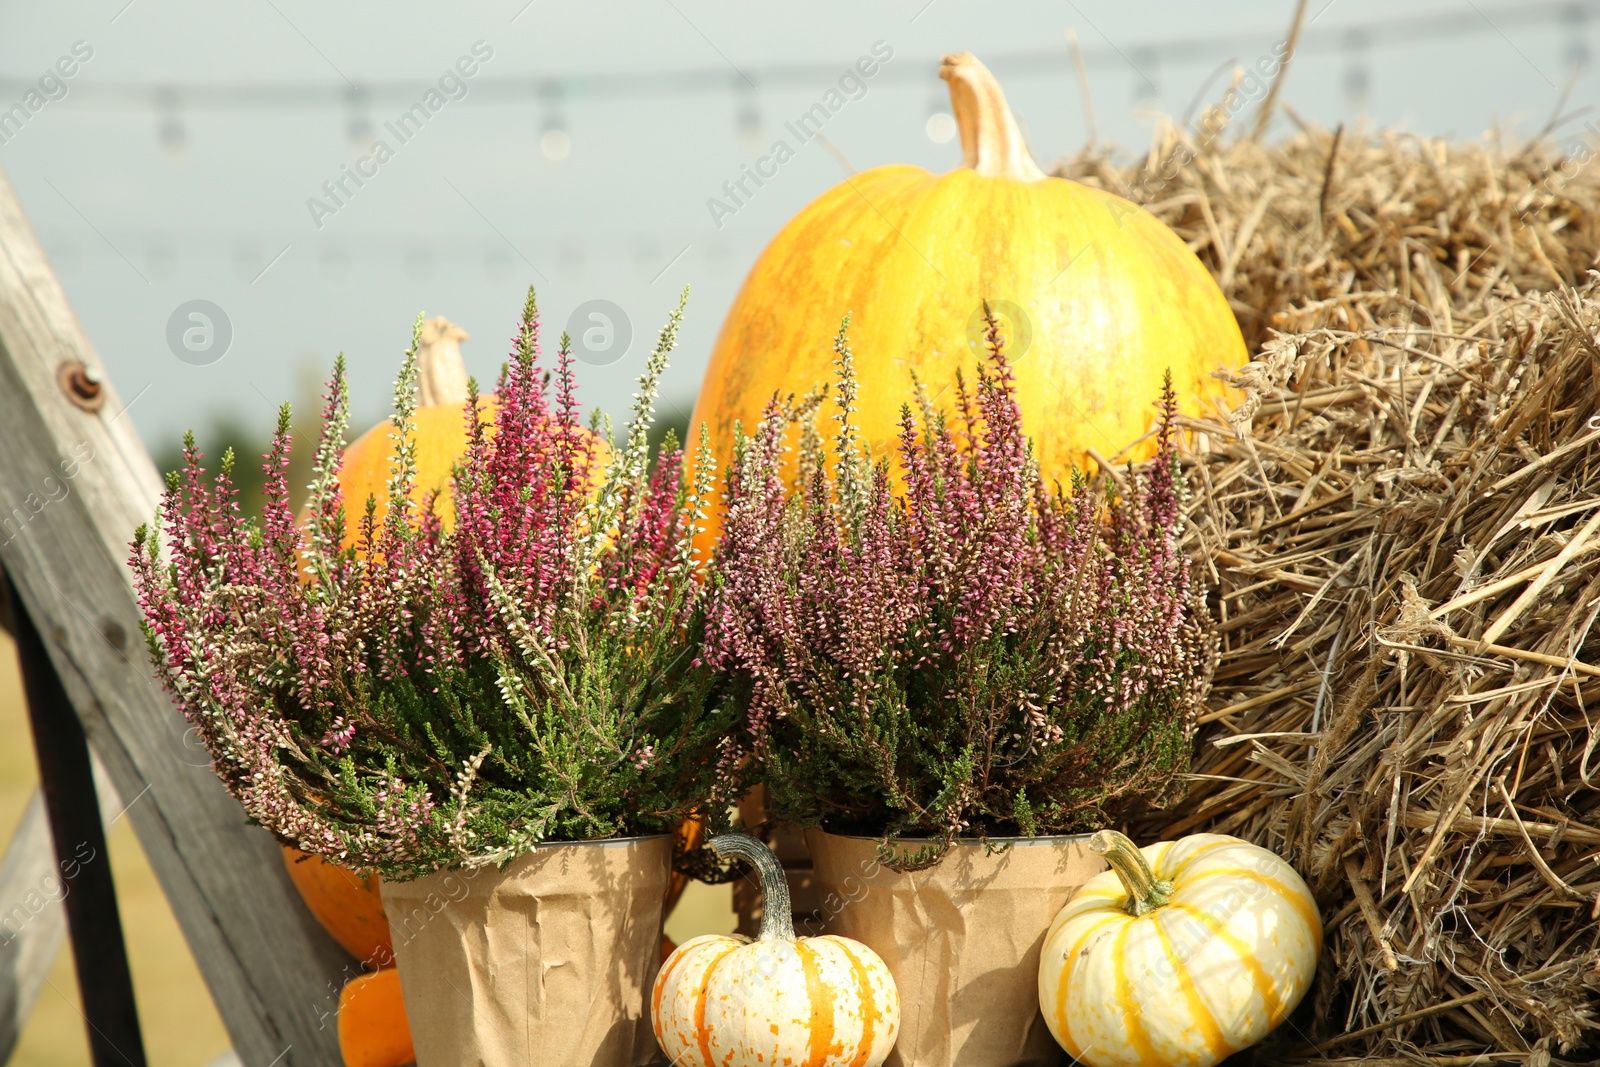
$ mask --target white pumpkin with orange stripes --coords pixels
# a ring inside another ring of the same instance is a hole
[[[720,855],[737,855],[754,863],[765,897],[761,928],[755,941],[738,935],[706,935],[689,940],[664,961],[652,993],[652,1024],[660,1046],[674,1067],[880,1067],[892,1048],[899,1029],[899,997],[892,975],[880,957],[863,943],[839,936],[795,938],[786,877],[774,853],[764,843],[741,833],[714,836],[708,845]]]
[[[1080,1062],[1096,1067],[1208,1067],[1261,1039],[1292,1011],[1310,986],[1320,954],[1323,927],[1308,886],[1286,862],[1267,850],[1227,835],[1201,834],[1140,849],[1121,833],[1101,830],[1092,837],[1090,847],[1104,856],[1112,869],[1089,880],[1058,914],[1047,935],[1040,964],[1039,993],[1042,1014],[1058,1042]]]

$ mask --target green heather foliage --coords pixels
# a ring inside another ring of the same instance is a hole
[[[1051,834],[1102,826],[1122,805],[1161,800],[1190,758],[1192,728],[1215,658],[1205,610],[1191,590],[1188,561],[1178,546],[1182,484],[1172,438],[1174,403],[1169,387],[1161,407],[1159,456],[1145,471],[1129,471],[1124,494],[1077,476],[1068,488],[1043,485],[1022,427],[1002,340],[991,318],[988,355],[973,392],[958,378],[955,418],[937,413],[919,386],[916,409],[905,406],[896,460],[871,463],[851,418],[857,390],[845,330],[838,337],[837,433],[830,453],[813,427],[818,400],[771,404],[753,437],[739,440],[728,477],[724,534],[714,557],[704,662],[730,674],[744,710],[744,740],[777,820],[885,838],[932,838],[932,843],[892,858],[902,868],[933,864],[955,838]],[[788,484],[779,473],[794,424],[801,425],[798,475]]]
[[[260,521],[240,514],[227,454],[214,481],[190,441],[186,470],[170,476],[158,535],[141,527],[132,558],[154,665],[209,748],[214,768],[251,816],[288,843],[343,864],[406,879],[449,865],[505,862],[541,842],[663,832],[691,813],[720,816],[736,790],[731,716],[709,700],[715,678],[694,656],[704,621],[691,538],[711,488],[704,441],[691,485],[682,484],[682,452],[671,444],[651,463],[648,439],[657,387],[681,319],[680,302],[648,361],[626,437],[607,452],[578,421],[569,347],[564,336],[554,378],[539,367],[536,311],[531,291],[513,352],[499,379],[492,434],[481,425],[476,387],[463,412],[471,440],[453,478],[455,527],[444,530],[436,500],[415,495],[416,336],[396,387],[396,441],[384,518],[365,500],[355,546],[341,548],[346,523],[337,478],[349,409],[341,359],[329,388],[306,523],[298,525],[288,503],[288,413],[266,461],[266,503]]]

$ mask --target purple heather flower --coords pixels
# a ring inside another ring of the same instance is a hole
[[[681,303],[651,356],[626,442],[607,459],[600,438],[579,424],[571,352],[563,342],[553,377],[541,369],[532,294],[513,352],[499,379],[491,425],[476,394],[465,405],[468,445],[453,480],[454,528],[446,529],[437,497],[416,492],[416,335],[396,387],[394,451],[381,519],[374,501],[345,501],[337,481],[349,410],[342,358],[330,383],[304,521],[290,507],[288,408],[265,458],[265,511],[257,522],[240,515],[228,455],[213,480],[191,438],[161,504],[160,536],[141,528],[130,560],[158,675],[203,738],[216,770],[251,817],[300,849],[405,877],[449,862],[501,860],[552,832],[605,834],[695,808],[716,777],[721,733],[675,728],[662,681],[680,661],[701,606],[691,538],[710,483],[701,475],[687,491],[677,450],[649,462],[646,440],[655,388],[675,338]],[[574,761],[589,768],[583,789],[566,782]],[[481,814],[498,839],[477,832],[472,821]],[[342,547],[347,525],[355,531],[353,549]],[[577,742],[573,754],[550,751]]]
[[[1003,341],[991,319],[987,357],[973,382],[957,377],[953,414],[938,413],[921,386],[902,411],[895,457],[870,466],[851,418],[856,395],[853,359],[843,330],[836,343],[839,373],[832,456],[806,423],[811,414],[774,399],[751,435],[741,440],[726,481],[724,533],[715,553],[703,660],[744,685],[744,733],[780,818],[874,832],[948,833],[950,827],[1071,827],[1117,796],[1159,793],[1170,781],[1211,669],[1206,621],[1193,600],[1188,561],[1179,549],[1180,516],[1170,387],[1162,401],[1158,456],[1145,470],[1131,473],[1127,495],[1109,499],[1082,477],[1063,490],[1041,480],[1022,421]],[[801,422],[800,473],[787,483],[781,476],[791,428]]]

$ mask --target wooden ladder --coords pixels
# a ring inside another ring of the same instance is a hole
[[[324,933],[298,899],[271,835],[251,824],[212,772],[181,715],[151,674],[127,562],[133,529],[154,517],[160,490],[158,475],[124,410],[123,402],[82,331],[4,175],[0,172],[0,552],[41,768],[43,805],[33,804],[0,868],[0,1065],[8,1058],[61,936],[60,910],[33,910],[28,896],[47,875],[61,878],[95,1067],[145,1067],[91,765],[96,757],[130,819],[211,992],[243,1067],[340,1064],[334,1012],[344,979],[356,973],[354,962]],[[6,914],[33,920],[6,926]]]

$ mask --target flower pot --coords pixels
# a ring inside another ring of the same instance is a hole
[[[439,872],[411,882],[383,882],[382,890],[419,1067],[637,1067],[653,1059],[656,1047],[647,1012],[647,997],[659,965],[663,898],[669,878],[672,850],[670,835],[542,845],[513,861],[503,873],[491,867]]]
[[[994,840],[1012,847],[992,855],[978,842],[959,842],[931,869],[900,874],[878,864],[876,839],[840,836],[810,829],[807,834],[828,931],[864,942],[884,959],[896,980],[901,1000],[901,1030],[885,1067],[1038,1067],[1066,1062],[1038,1010],[1038,969],[1043,940],[1058,911],[1086,880],[1105,869],[1105,862],[1087,847],[1088,835]]]

